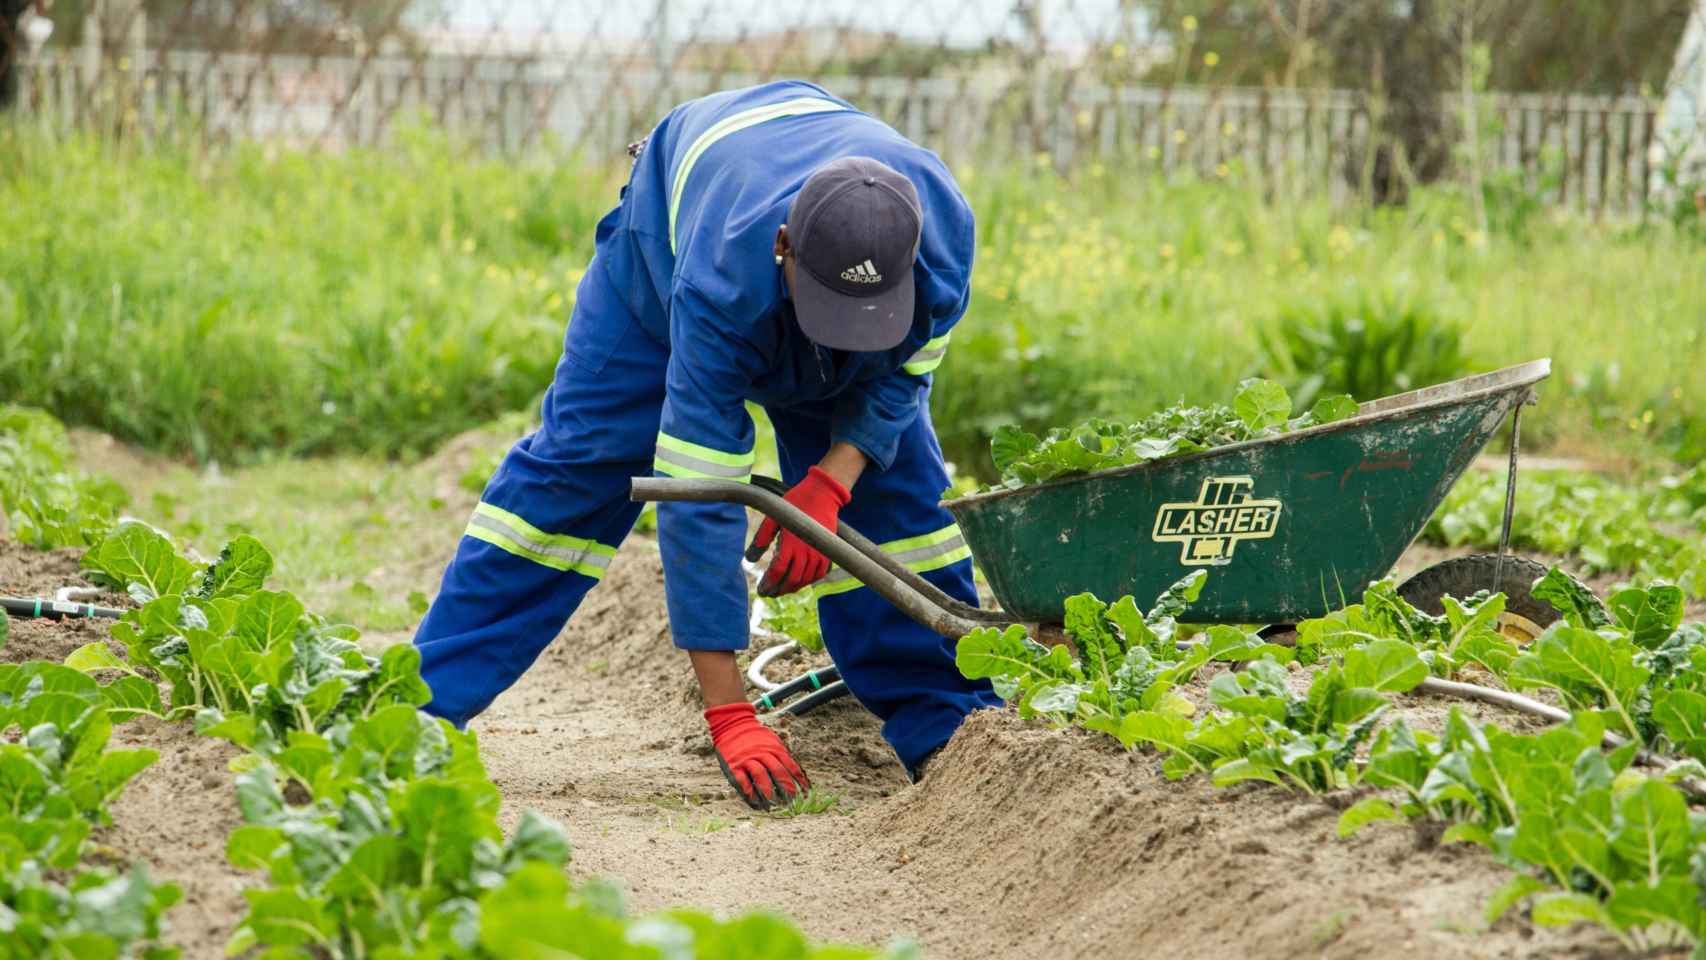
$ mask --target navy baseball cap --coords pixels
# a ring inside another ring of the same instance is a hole
[[[808,177],[794,200],[786,227],[797,262],[793,295],[797,320],[808,338],[825,347],[850,351],[885,351],[900,345],[912,327],[915,293],[913,270],[921,238],[922,214],[916,189],[907,177],[875,159],[851,156],[825,163]]]

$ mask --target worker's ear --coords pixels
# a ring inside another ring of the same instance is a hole
[[[786,224],[779,227],[774,244],[774,255],[778,258],[778,262],[792,253],[791,244],[788,237]]]

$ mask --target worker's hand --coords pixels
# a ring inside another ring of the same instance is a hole
[[[708,708],[704,713],[723,773],[749,805],[758,810],[784,805],[809,789],[809,782],[777,735],[757,720],[756,709],[749,703],[742,701]]]
[[[781,531],[781,542],[776,554],[761,580],[757,591],[760,596],[771,597],[795,592],[817,581],[828,573],[830,560],[791,532]],[[844,486],[821,467],[813,466],[801,482],[789,490],[784,499],[833,533],[837,529],[839,510],[850,501],[850,494]],[[774,519],[765,518],[745,556],[756,563],[775,538],[781,527]]]

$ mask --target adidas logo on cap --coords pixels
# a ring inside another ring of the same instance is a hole
[[[882,281],[882,276],[868,258],[863,263],[855,265],[841,272],[840,277],[844,280],[865,283],[877,283]]]

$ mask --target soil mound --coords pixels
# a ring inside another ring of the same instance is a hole
[[[1593,933],[1540,930],[1513,915],[1488,929],[1481,915],[1488,896],[1510,876],[1478,848],[1440,847],[1407,826],[1377,825],[1346,841],[1334,835],[1339,806],[1262,785],[1220,790],[1201,777],[1169,783],[1154,756],[1126,753],[1106,738],[1023,722],[1008,711],[986,711],[972,717],[930,767],[926,781],[872,812],[862,825],[871,843],[886,845],[915,883],[936,893],[941,912],[954,917],[955,942],[929,952],[941,956],[1162,956],[1173,958],[1274,957],[1596,957],[1617,955],[1615,941]]]

